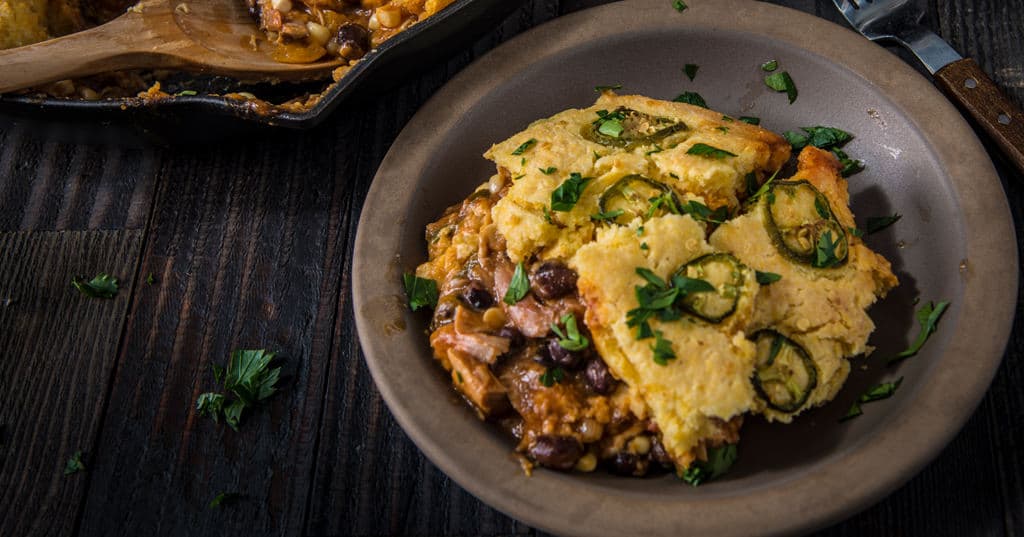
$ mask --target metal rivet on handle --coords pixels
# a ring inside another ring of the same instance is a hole
[[[964,86],[969,89],[975,89],[977,86],[977,80],[973,79],[974,78],[969,78],[964,81]]]
[[[1003,125],[1009,125],[1011,122],[1011,118],[1008,114],[1004,113],[1001,113],[998,117],[998,122]]]

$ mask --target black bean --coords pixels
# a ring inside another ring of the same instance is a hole
[[[613,473],[624,476],[635,476],[637,477],[646,475],[650,461],[645,457],[627,452],[619,452],[613,458],[609,460],[610,469]]]
[[[505,326],[498,331],[498,336],[509,339],[510,345],[510,351],[520,348],[525,344],[525,339],[522,333],[517,328]]]
[[[474,282],[463,288],[462,295],[463,300],[473,308],[481,311],[491,307],[494,303],[494,298],[481,284]]]
[[[613,391],[615,387],[616,381],[608,369],[605,363],[599,358],[594,358],[587,362],[585,373],[585,377],[588,387],[597,394],[606,395]]]
[[[567,369],[573,369],[578,368],[583,361],[583,353],[575,353],[559,344],[557,339],[552,339],[548,341],[548,357],[553,365]]]
[[[544,261],[534,272],[530,280],[533,285],[535,293],[543,299],[548,300],[555,299],[572,293],[576,290],[577,274],[560,261]]]
[[[539,437],[529,451],[531,456],[541,465],[550,468],[561,470],[571,470],[583,453],[583,446],[576,438],[565,436],[544,435]]]
[[[370,49],[371,42],[369,33],[366,28],[354,23],[347,23],[340,26],[333,40],[338,45],[338,54],[343,57],[350,60],[362,58]]]

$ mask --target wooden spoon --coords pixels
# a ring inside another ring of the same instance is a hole
[[[143,0],[123,15],[107,23],[85,31],[27,46],[0,52],[0,94],[60,80],[126,69],[177,69],[232,76],[246,81],[297,80],[321,78],[341,64],[338,60],[298,64],[277,62],[271,56],[273,44],[269,43],[248,12],[244,0]]]

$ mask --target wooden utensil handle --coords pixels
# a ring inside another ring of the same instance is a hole
[[[948,65],[935,73],[936,82],[944,92],[962,105],[995,141],[1020,171],[1024,173],[1024,114],[998,87],[972,59],[967,58]]]

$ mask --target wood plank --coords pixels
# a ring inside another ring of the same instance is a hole
[[[349,152],[335,150],[361,135],[350,126],[339,132],[329,128],[276,141],[182,153],[161,170],[160,186],[139,274],[154,274],[157,284],[138,294],[131,307],[109,405],[94,458],[95,479],[91,481],[79,533],[83,535],[294,535],[300,533],[306,506],[338,294],[344,239],[342,206],[347,203]],[[197,395],[215,389],[211,365],[225,365],[231,349],[264,348],[279,352],[283,374],[282,389],[261,409],[246,416],[238,433],[195,413]],[[244,495],[229,509],[209,509],[208,503],[221,491]]]
[[[0,535],[70,535],[92,469],[93,450],[123,322],[134,284],[135,268],[142,241],[142,231],[121,231],[0,233],[0,348],[0,426],[0,484]],[[121,279],[121,292],[112,300],[84,297],[69,284],[72,276],[93,276],[102,270]],[[68,458],[77,450],[85,452],[86,474],[62,475]]]

